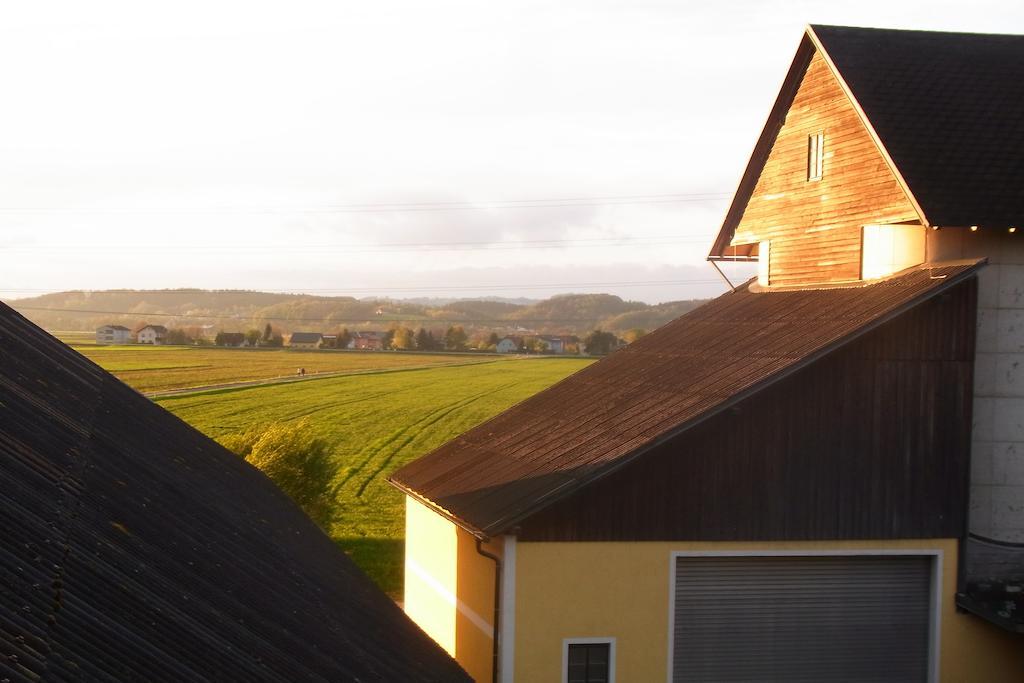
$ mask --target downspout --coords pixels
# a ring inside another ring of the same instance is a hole
[[[495,567],[494,594],[493,621],[492,658],[492,683],[498,683],[499,647],[500,621],[501,616],[500,611],[501,600],[500,589],[501,585],[502,565],[501,558],[483,549],[481,539],[476,538],[476,549],[478,554],[494,561]]]

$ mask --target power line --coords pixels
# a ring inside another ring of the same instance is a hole
[[[573,197],[509,200],[433,202],[360,203],[316,206],[241,206],[219,207],[0,207],[0,213],[96,213],[100,214],[175,213],[209,213],[276,214],[280,213],[301,214],[387,213],[437,211],[498,210],[506,209],[588,207],[642,204],[667,204],[717,201],[729,198],[732,193],[716,192],[712,193],[687,193],[652,195],[616,195],[599,197]]]
[[[342,253],[347,254],[377,253],[454,252],[483,251],[489,252],[506,251],[521,251],[617,247],[649,247],[700,244],[708,243],[707,238],[610,238],[601,242],[581,240],[552,241],[548,243],[509,242],[425,243],[349,245],[345,244],[295,245],[191,245],[181,244],[159,245],[75,245],[63,244],[59,245],[41,244],[0,246],[0,250],[12,251],[71,251],[78,253],[85,251],[120,252],[125,253],[154,250],[179,253],[198,252],[208,253],[212,252],[251,253],[266,252],[300,254]]]
[[[480,245],[524,244],[570,244],[596,242],[623,242],[653,240],[669,240],[684,239],[698,241],[708,241],[708,237],[700,237],[677,235],[654,235],[636,237],[624,236],[547,239],[527,239],[511,241],[484,240],[439,241],[417,242],[382,242],[371,245],[363,243],[347,243],[311,244],[306,246],[313,248],[329,247],[366,246],[392,247],[447,246]],[[66,246],[77,249],[87,245],[52,245],[53,246]],[[245,245],[219,245],[225,248],[238,248]],[[261,245],[267,248],[278,249],[279,245]],[[49,248],[51,245],[20,245],[21,246],[40,246]],[[218,245],[202,245],[205,247]]]

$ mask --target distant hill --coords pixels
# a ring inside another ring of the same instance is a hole
[[[361,299],[342,296],[330,297],[237,290],[168,289],[152,290],[67,291],[7,302],[42,327],[56,331],[92,330],[103,324],[112,323],[131,327],[143,322],[158,323],[170,327],[205,326],[212,330],[236,331],[271,324],[285,332],[304,330],[327,332],[345,327],[352,329],[383,329],[400,323],[412,327],[443,328],[451,324],[461,324],[469,330],[493,330],[502,333],[523,329],[544,333],[584,334],[597,327],[619,333],[635,328],[651,330],[699,305],[702,301],[682,301],[653,305],[625,300],[610,294],[561,294],[545,300],[522,303],[493,299],[441,300],[436,303],[410,300]]]

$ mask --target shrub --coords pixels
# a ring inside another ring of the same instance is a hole
[[[337,469],[332,461],[325,442],[313,436],[307,419],[296,422],[255,426],[243,432],[226,435],[217,439],[221,444],[261,470],[317,524],[327,530],[333,520],[333,483]]]

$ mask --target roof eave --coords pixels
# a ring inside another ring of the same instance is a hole
[[[389,475],[386,479],[387,483],[405,495],[413,499],[464,530],[479,540],[486,542],[490,540],[490,536],[467,521],[460,518],[428,498],[421,495],[414,490],[406,486]]]
[[[708,256],[708,260],[730,260],[724,253],[728,247],[753,192],[788,110],[791,105],[814,52],[814,44],[806,33],[802,39],[765,124],[752,152],[717,237]]]

